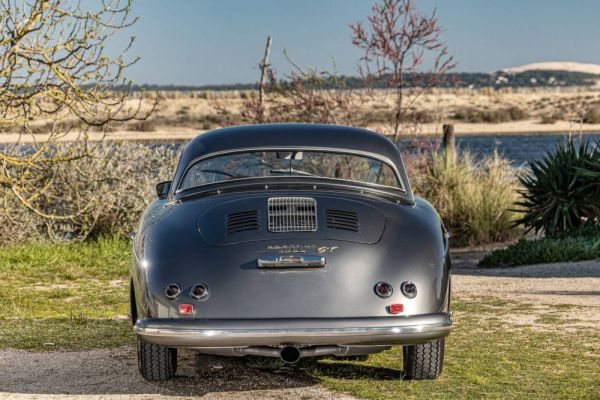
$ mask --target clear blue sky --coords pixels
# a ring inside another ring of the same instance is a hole
[[[284,47],[298,64],[319,67],[330,67],[333,58],[341,74],[356,74],[356,62],[361,53],[351,45],[349,24],[366,18],[370,11],[373,0],[134,0],[134,12],[142,18],[128,33],[138,36],[131,55],[140,55],[143,59],[127,74],[138,83],[179,84],[200,85],[221,83],[252,82],[257,79],[257,63],[261,57],[267,35],[273,35],[272,62],[279,72],[285,72],[288,68],[282,54]],[[437,6],[440,23],[445,27],[443,38],[458,62],[457,71],[489,71],[537,61],[570,61],[600,63],[600,0],[416,0],[417,7],[427,13]]]

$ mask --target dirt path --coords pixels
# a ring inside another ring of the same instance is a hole
[[[464,297],[472,295],[493,296],[523,300],[537,304],[563,304],[600,307],[600,261],[594,260],[574,263],[560,263],[539,266],[535,265],[512,268],[467,270],[462,269],[454,272],[453,281],[453,289],[456,294]]]
[[[190,351],[181,352],[177,377],[167,383],[151,383],[144,381],[138,373],[134,349],[127,347],[109,350],[96,350],[73,352],[36,353],[12,350],[0,351],[0,400],[69,398],[74,399],[175,399],[196,398],[200,396],[205,399],[352,399],[352,397],[329,391],[308,381],[294,377],[284,370],[279,374],[262,371],[237,360],[199,355]]]
[[[476,268],[476,263],[486,251],[463,253],[453,256],[453,271],[452,286],[453,294],[461,297],[480,296],[492,296],[506,299],[523,300],[536,304],[543,305],[567,304],[577,306],[600,307],[600,259],[585,261],[530,265],[507,268]]]
[[[312,382],[292,375],[292,371],[283,370],[279,373],[266,372],[252,366],[250,362],[198,355],[193,352],[182,352],[177,378],[165,384],[152,384],[145,381],[138,375],[134,349],[122,349],[69,352],[37,353],[13,350],[0,351],[0,400],[17,399],[77,398],[90,399],[136,399],[185,398],[201,396],[205,399],[280,399],[296,398],[305,399],[350,399],[351,397],[328,391]],[[517,323],[537,326],[540,316],[567,317],[576,325],[600,327],[600,260],[572,263],[527,266],[503,269],[475,269],[474,266],[481,253],[455,255],[452,281],[454,296],[466,299],[489,297],[515,301],[529,305],[521,312],[515,312],[512,318]]]
[[[454,270],[452,281],[453,293],[464,300],[486,297],[495,297],[505,301],[517,301],[524,305],[521,312],[515,311],[509,317],[510,321],[523,325],[528,325],[538,329],[549,329],[548,325],[539,322],[546,317],[558,318],[569,321],[569,327],[589,327],[600,329],[600,260],[595,260],[571,263],[562,263],[533,265],[509,268],[477,269],[473,268],[470,261],[477,258],[466,254],[458,263],[459,267]]]

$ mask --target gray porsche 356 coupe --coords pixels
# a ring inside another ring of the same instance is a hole
[[[200,135],[185,146],[172,181],[157,184],[158,198],[146,208],[133,241],[133,262],[131,268],[131,314],[138,341],[139,370],[147,380],[165,380],[174,376],[177,365],[177,348],[190,348],[204,353],[232,356],[255,355],[280,358],[291,364],[306,356],[331,356],[344,357],[376,353],[397,345],[403,346],[404,376],[411,379],[435,379],[442,370],[445,337],[450,333],[450,265],[446,232],[435,210],[424,200],[413,196],[398,148],[390,140],[367,130],[336,126],[292,124],[228,127]]]

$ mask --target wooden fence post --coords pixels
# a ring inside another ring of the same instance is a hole
[[[455,160],[456,158],[456,149],[454,129],[454,125],[450,124],[443,124],[443,139],[442,144],[444,153],[448,159]]]

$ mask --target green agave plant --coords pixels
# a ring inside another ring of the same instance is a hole
[[[518,178],[523,188],[520,192],[521,198],[516,204],[523,216],[515,223],[524,225],[527,231],[543,231],[549,236],[571,232],[585,225],[598,224],[600,219],[600,142],[593,145],[583,138],[577,146],[570,138],[566,143],[560,141],[555,152],[547,153],[543,159],[529,162],[531,172]]]
[[[600,186],[600,139],[596,143],[595,158],[593,155],[588,161],[587,159],[583,168],[575,168],[581,176],[589,177],[594,179],[591,185]]]

